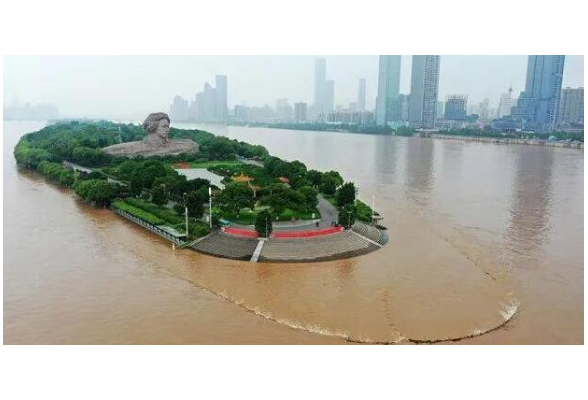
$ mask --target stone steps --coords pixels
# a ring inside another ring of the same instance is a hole
[[[240,260],[245,260],[249,261],[253,255],[258,244],[258,239],[242,237],[226,234],[219,232],[214,232],[202,240],[192,245],[192,248],[200,252],[214,256]]]
[[[385,230],[378,229],[377,227],[363,223],[358,221],[353,225],[352,230],[357,233],[381,245],[385,245],[388,241],[388,236]]]
[[[271,239],[264,245],[258,261],[279,262],[325,261],[337,259],[348,258],[366,254],[379,248],[351,232],[342,232],[340,233],[320,237],[288,239]]]

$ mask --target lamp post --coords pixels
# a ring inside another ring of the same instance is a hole
[[[268,217],[267,214],[265,220],[266,224],[265,228],[265,232],[266,240],[269,236],[268,227]]]
[[[346,228],[350,229],[350,225],[351,219],[352,210],[349,210],[348,213],[348,227]]]
[[[186,234],[186,240],[188,240],[188,235],[189,231],[188,230],[189,226],[188,225],[188,216],[187,197],[187,192],[186,194],[184,191],[183,196],[185,207],[185,216]]]
[[[209,187],[209,226],[212,231],[212,190],[210,185]]]
[[[373,226],[374,224],[375,208],[375,193],[373,193],[372,196],[372,216],[371,221]]]

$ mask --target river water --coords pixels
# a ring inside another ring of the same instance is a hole
[[[17,170],[11,151],[21,135],[44,126],[37,122],[4,122],[4,342],[11,343],[315,343],[319,344],[436,342],[449,343],[583,343],[583,151],[532,146],[485,144],[429,139],[216,126],[203,126],[211,132],[266,146],[270,152],[286,159],[303,161],[309,168],[339,170],[344,177],[357,183],[362,200],[375,204],[389,230],[390,241],[383,249],[357,259],[310,264],[255,264],[213,258],[187,250],[175,252],[167,242],[104,209],[93,208],[78,200],[71,191],[61,188],[32,173]]]

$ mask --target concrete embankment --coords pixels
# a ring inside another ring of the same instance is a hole
[[[573,142],[551,141],[531,139],[501,138],[479,137],[437,134],[431,134],[427,137],[442,139],[462,141],[468,141],[501,144],[508,144],[531,145],[553,147],[579,149],[583,150],[584,144],[580,142]]]

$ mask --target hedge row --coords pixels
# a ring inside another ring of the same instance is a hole
[[[181,223],[185,221],[183,217],[177,215],[175,211],[163,208],[156,205],[152,203],[136,198],[129,197],[125,199],[125,202],[132,206],[136,207],[156,216],[161,219],[173,225]]]
[[[126,212],[134,216],[139,219],[152,225],[164,225],[166,221],[154,215],[139,208],[133,206],[121,200],[117,200],[112,203],[113,208]]]

